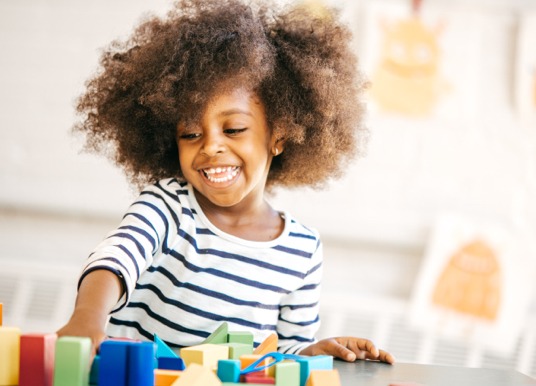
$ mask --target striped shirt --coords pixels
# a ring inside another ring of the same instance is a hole
[[[287,213],[283,214],[285,225],[284,230],[278,238],[267,242],[248,241],[221,231],[208,220],[197,203],[191,185],[167,178],[144,189],[136,201],[130,206],[121,223],[91,254],[80,278],[97,269],[106,269],[116,273],[123,281],[125,293],[112,312],[107,332],[110,336],[149,340],[156,334],[172,347],[184,347],[199,344],[224,322],[228,323],[230,331],[249,331],[254,334],[255,347],[274,331],[279,337],[279,352],[296,353],[313,342],[320,323],[318,314],[322,268],[322,246],[317,232],[301,225]]]

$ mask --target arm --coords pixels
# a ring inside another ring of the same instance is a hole
[[[353,362],[357,359],[362,359],[377,360],[391,364],[395,363],[395,359],[393,355],[383,350],[380,350],[369,340],[361,338],[349,337],[337,337],[321,340],[316,343],[311,345],[300,351],[300,355],[330,355],[344,360],[349,362]]]
[[[91,338],[92,342],[92,351],[94,355],[98,347],[105,338],[105,328],[109,314],[117,303],[123,293],[123,285],[119,277],[110,271],[102,269],[91,272],[85,277],[80,284],[74,310],[69,322],[57,331],[58,337],[65,336],[85,336]]]

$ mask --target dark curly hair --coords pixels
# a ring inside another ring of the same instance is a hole
[[[321,187],[330,178],[339,177],[350,159],[363,149],[367,131],[362,124],[363,106],[360,97],[365,84],[357,68],[356,58],[351,48],[351,32],[339,21],[336,10],[324,9],[321,15],[308,11],[306,6],[283,8],[276,12],[274,4],[247,4],[239,0],[184,0],[176,2],[165,18],[153,16],[141,23],[127,41],[113,41],[102,54],[100,71],[86,84],[86,92],[78,99],[77,110],[83,119],[72,130],[86,134],[86,148],[92,151],[104,152],[125,170],[130,181],[139,187],[166,177],[183,178],[180,170],[177,145],[175,141],[177,122],[197,119],[210,97],[210,91],[225,80],[236,78],[256,93],[265,106],[269,127],[285,139],[285,152],[273,159],[266,186],[304,186]]]

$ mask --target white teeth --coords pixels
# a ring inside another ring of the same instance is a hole
[[[203,170],[205,175],[209,181],[217,183],[221,183],[229,181],[233,179],[238,174],[239,168],[237,167],[227,166],[229,167],[219,167],[207,169]],[[224,173],[228,174],[223,176],[219,177],[212,176],[215,174],[220,174]]]

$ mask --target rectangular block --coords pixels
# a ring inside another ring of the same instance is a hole
[[[19,328],[15,327],[0,327],[0,386],[9,385],[18,385],[19,381],[20,353],[20,338],[21,332]]]
[[[141,342],[139,343],[131,343],[128,347],[127,377],[127,381],[126,385],[131,386],[154,386],[154,361],[156,349],[155,348],[155,344],[151,342]]]
[[[239,382],[240,378],[240,361],[235,359],[230,359],[226,360],[218,360],[217,374],[218,378],[223,382]]]
[[[160,357],[158,358],[157,359],[157,368],[159,369],[172,370],[179,370],[181,371],[186,369],[183,359],[179,357]]]
[[[341,386],[340,376],[337,369],[333,369],[331,370],[312,370],[309,376],[306,386]]]
[[[107,340],[101,343],[99,351],[99,363],[98,386],[125,386],[127,383],[127,373],[128,351],[129,345],[133,343],[125,341]]]
[[[2,327],[3,323],[3,303],[0,303],[0,327]]]
[[[194,363],[210,368],[216,368],[219,360],[224,359],[228,359],[229,355],[229,348],[223,345],[213,344],[203,344],[195,346],[187,347],[180,349],[180,356],[184,361],[187,368]]]
[[[275,383],[275,378],[265,375],[250,374],[246,374],[244,377],[245,382],[249,385],[250,384],[261,384],[265,385],[266,384],[270,384],[274,385]]]
[[[251,355],[253,352],[253,348],[252,344],[237,343],[229,342],[230,343],[220,344],[229,348],[229,359],[238,359],[243,355]]]
[[[262,357],[262,355],[259,355],[254,354],[250,355],[242,355],[239,359],[241,363],[241,370],[245,369],[247,367]],[[269,375],[269,368],[266,368],[266,369],[250,373],[250,374],[265,375]],[[270,358],[266,358],[256,367],[260,367],[268,365],[271,361],[271,359]]]
[[[305,386],[310,373],[313,370],[329,370],[333,369],[333,357],[328,355],[319,355],[315,356],[302,356],[295,361],[300,364],[300,386]]]
[[[283,361],[275,365],[275,386],[300,386],[300,364],[296,362],[288,361]]]
[[[56,340],[55,355],[54,378],[54,386],[87,386],[89,382],[89,376],[91,360],[91,339],[84,337],[67,337],[63,336]]]
[[[155,379],[154,386],[170,386],[182,375],[182,371],[175,370],[155,369],[154,374]]]
[[[254,338],[253,334],[250,332],[229,332],[228,335],[228,342],[231,343],[239,343],[248,344],[253,346]]]
[[[53,386],[54,369],[55,347],[57,338],[56,334],[23,334],[20,338],[20,365],[19,386],[33,386],[37,385],[44,386]]]

